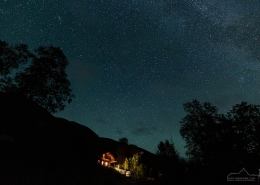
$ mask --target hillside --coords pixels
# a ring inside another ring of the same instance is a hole
[[[109,151],[119,158],[118,151],[123,144],[108,138],[101,138],[89,128],[78,123],[55,117],[48,112],[43,108],[35,103],[24,98],[11,94],[0,92],[0,148],[0,176],[5,178],[0,178],[0,184],[81,184],[93,182],[93,179],[97,178],[98,174],[102,174],[97,166],[98,157],[104,153]],[[125,145],[128,156],[136,152],[143,151],[146,159],[153,160],[154,155],[138,147],[131,145]],[[148,165],[151,163],[146,161]],[[115,175],[116,179],[119,176]]]
[[[113,154],[114,154],[117,159],[118,163],[123,162],[124,159],[125,161],[125,157],[132,157],[134,154],[142,152],[143,153],[141,162],[145,164],[145,166],[150,168],[151,167],[155,165],[155,164],[150,161],[156,161],[156,156],[152,153],[146,150],[135,145],[129,144],[120,143],[120,142],[113,140],[109,138],[104,138],[100,137],[100,144],[102,148],[105,151],[109,151]]]

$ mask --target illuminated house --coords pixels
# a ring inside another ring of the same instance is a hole
[[[101,160],[100,160],[101,162],[100,163],[101,165],[111,167],[115,167],[115,163],[118,162],[114,159],[116,158],[109,152],[108,152],[104,154],[103,153]]]

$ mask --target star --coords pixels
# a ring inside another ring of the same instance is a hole
[[[61,47],[69,62],[67,73],[71,83],[73,91],[77,98],[62,111],[54,115],[85,125],[102,137],[107,137],[116,140],[123,137],[127,137],[130,143],[135,144],[154,153],[159,142],[171,137],[181,156],[185,156],[185,143],[179,132],[181,126],[180,121],[185,115],[183,104],[193,99],[197,99],[202,102],[208,101],[222,110],[229,110],[231,106],[242,101],[256,104],[260,102],[259,90],[260,78],[259,29],[260,3],[256,1],[214,1],[210,0],[200,1],[137,1],[116,0],[112,1],[89,1],[67,0],[47,1],[37,0],[24,3],[4,0],[0,5],[0,38],[11,44],[26,43],[32,50],[40,45],[52,45]]]

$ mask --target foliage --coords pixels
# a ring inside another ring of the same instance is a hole
[[[260,150],[259,146],[260,138],[260,106],[258,105],[249,104],[243,101],[239,104],[234,105],[226,114],[219,114],[216,107],[207,102],[205,103],[201,103],[196,100],[184,104],[184,109],[187,114],[181,121],[181,127],[180,132],[186,143],[187,152],[186,153],[190,158],[195,170],[199,168],[209,172],[209,171],[217,177],[218,172],[221,177],[235,170],[238,170],[243,168],[248,169],[258,169],[260,161]]]
[[[159,165],[158,163],[160,173],[159,177],[161,176],[162,179],[168,181],[169,179],[176,180],[181,177],[182,169],[181,170],[181,165],[178,153],[176,150],[173,142],[166,139],[165,142],[161,141],[159,143],[157,146],[158,150],[157,149],[156,156],[157,154],[159,161]]]
[[[125,160],[123,164],[123,168],[124,170],[128,170],[129,168],[129,163],[128,158],[125,158]]]
[[[217,108],[213,106],[207,102],[203,104],[196,100],[184,104],[184,110],[188,113],[181,121],[181,127],[180,132],[182,136],[185,140],[187,145],[186,146],[187,150],[186,154],[198,162],[202,162],[202,159],[208,156],[212,155],[213,150],[210,150],[217,138],[216,126],[218,121],[219,116],[217,113]]]
[[[0,41],[0,75],[5,77],[9,74],[10,74],[13,69],[17,69],[18,68],[20,64],[26,64],[28,59],[30,59],[32,56],[28,49],[28,46],[24,44],[22,44],[10,46],[6,42],[2,41]]]
[[[38,47],[33,53],[28,50],[28,46],[24,44],[10,45],[3,41],[0,41],[0,73],[1,77],[0,82],[0,91],[14,93],[22,96],[34,101],[45,108],[50,112],[54,113],[64,109],[66,102],[71,103],[73,96],[69,81],[67,77],[65,70],[68,64],[67,59],[60,48],[49,46],[50,47],[42,46]]]
[[[121,138],[119,140],[120,143],[128,144],[128,139],[125,137]]]
[[[134,156],[125,159],[124,165],[124,169],[129,170],[138,178],[143,177],[145,172],[145,168],[144,164],[140,163],[141,155],[142,157],[143,152],[140,152],[133,155]]]
[[[249,153],[259,152],[258,151],[259,142],[260,136],[259,138],[260,124],[260,106],[258,105],[250,105],[245,102],[240,103],[242,104],[238,104],[234,106],[233,106],[232,110],[228,112],[227,119],[232,126],[231,127],[231,128],[236,136],[236,140],[240,140],[239,145],[237,143],[233,143],[233,149],[243,146],[245,150]]]
[[[161,156],[159,157],[170,158],[178,158],[178,153],[175,148],[174,145],[175,144],[171,141],[170,143],[170,141],[166,139],[165,142],[161,141],[159,143],[157,146],[158,150],[157,149],[156,155]]]
[[[145,166],[143,163],[141,163],[137,165],[135,169],[134,167],[134,170],[133,170],[136,177],[139,178],[143,177],[145,174],[146,167]]]

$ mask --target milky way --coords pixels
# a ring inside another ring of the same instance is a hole
[[[61,47],[70,62],[67,71],[76,99],[63,111],[55,115],[86,125],[102,137],[107,137],[117,140],[122,137],[127,137],[130,144],[135,144],[154,153],[159,141],[172,138],[179,153],[184,156],[184,142],[179,133],[181,118],[185,116],[182,104],[195,98],[202,102],[208,101],[217,106],[220,112],[224,112],[230,109],[232,105],[245,101],[256,104],[260,104],[260,16],[260,2],[239,0],[234,1],[214,0],[184,0],[180,1],[174,0],[88,0],[84,1],[76,0],[32,0],[12,1],[6,0],[0,2],[0,38],[10,43],[26,43],[32,49],[40,45],[52,45]]]

